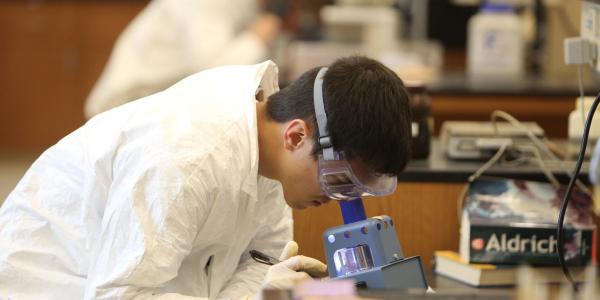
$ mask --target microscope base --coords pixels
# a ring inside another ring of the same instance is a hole
[[[414,256],[398,260],[380,267],[376,267],[371,269],[334,278],[332,280],[350,279],[354,280],[358,288],[379,289],[406,289],[413,288],[426,290],[428,287],[420,256]]]

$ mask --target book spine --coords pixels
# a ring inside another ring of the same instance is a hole
[[[469,241],[469,259],[470,263],[516,264],[526,263],[536,265],[558,265],[556,229],[552,228],[534,228],[499,226],[480,226],[472,224],[470,228]],[[584,266],[591,262],[593,251],[595,253],[594,230],[565,229],[565,260],[569,265],[578,266]]]

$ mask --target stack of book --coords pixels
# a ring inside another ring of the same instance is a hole
[[[471,184],[468,191],[461,224],[460,253],[445,251],[435,252],[435,273],[475,286],[498,286],[515,284],[517,267],[524,264],[534,266],[534,270],[549,281],[561,281],[564,277],[560,268],[557,252],[556,224],[560,205],[564,194],[564,187],[558,187],[545,183],[497,178],[480,178]],[[565,220],[565,241],[563,246],[566,261],[576,275],[588,264],[595,263],[596,251],[596,227],[593,221],[590,196],[575,189],[571,196]]]
[[[517,277],[518,265],[498,264],[491,264],[469,263],[463,260],[457,252],[451,251],[435,251],[435,273],[475,287],[494,287],[511,286],[517,284]],[[545,282],[564,282],[565,278],[561,268],[558,266],[538,266],[531,269],[535,272],[537,278],[543,278]],[[583,280],[585,271],[583,267],[571,267],[570,270],[576,280]]]

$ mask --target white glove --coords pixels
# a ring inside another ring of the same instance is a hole
[[[297,254],[298,250],[298,244],[294,241],[290,241],[285,246],[279,259],[281,262],[275,265],[271,266],[268,270],[262,285],[262,289],[289,289],[299,282],[310,279],[312,277],[319,278],[327,276],[327,266],[318,260]]]

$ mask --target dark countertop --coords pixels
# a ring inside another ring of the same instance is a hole
[[[471,287],[450,279],[440,276],[434,274],[429,270],[426,275],[428,280],[428,285],[434,289],[435,293],[426,293],[421,290],[398,290],[388,289],[384,290],[372,289],[358,289],[357,292],[361,299],[409,299],[413,300],[422,299],[452,299],[461,300],[465,299],[474,300],[509,300],[514,299],[516,292],[516,288],[479,288]],[[264,290],[262,298],[267,300],[272,299],[284,300],[293,299],[293,294],[291,289],[285,290]]]
[[[434,289],[436,293],[424,293],[423,291],[401,290],[358,290],[358,294],[362,297],[374,299],[439,299],[454,299],[458,300],[467,299],[475,300],[479,299],[494,300],[507,300],[514,299],[516,293],[516,289],[512,287],[500,288],[478,288],[466,285],[457,281],[435,274],[431,269],[427,269],[426,274],[428,285]]]
[[[437,139],[433,139],[431,145],[431,152],[428,159],[416,160],[411,161],[401,176],[397,180],[404,182],[444,182],[451,183],[466,182],[469,177],[486,162],[482,161],[456,161],[447,159],[444,153],[440,143]],[[548,181],[540,169],[536,164],[528,164],[511,167],[503,166],[496,164],[486,171],[483,175],[514,178],[519,179],[539,181]],[[564,183],[568,183],[568,177],[565,173],[561,172],[559,164],[554,162],[546,162],[548,168],[553,171],[558,180]],[[589,163],[584,161],[579,178],[585,183],[589,182],[587,174],[588,172]],[[574,162],[566,162],[564,163],[570,174],[574,167]]]
[[[438,80],[428,85],[428,89],[431,94],[462,95],[468,94],[479,95],[498,95],[533,96],[575,96],[579,95],[577,77],[572,75],[550,74],[539,76],[526,75],[521,78],[508,78],[504,79],[494,78],[469,78],[466,74],[457,72],[443,73]],[[600,76],[588,68],[584,68],[584,74],[583,76],[585,95],[596,95],[600,90]]]

